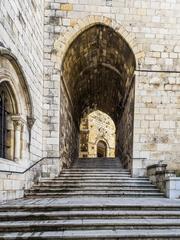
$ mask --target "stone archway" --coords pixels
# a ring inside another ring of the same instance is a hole
[[[25,113],[29,119],[33,119],[34,117],[34,110],[32,102],[32,99],[27,81],[25,75],[19,62],[15,55],[9,50],[3,47],[0,47],[0,61],[1,65],[0,74],[0,82],[7,80],[15,92],[21,91],[17,95],[18,98],[20,94],[23,97],[25,105]],[[19,99],[19,104],[20,106],[21,102]],[[14,83],[19,82],[16,84]],[[19,90],[18,88],[19,85]]]
[[[136,41],[135,34],[131,33],[122,25],[118,22],[111,18],[109,18],[105,16],[94,15],[90,15],[86,17],[78,20],[76,24],[72,27],[67,27],[67,31],[61,34],[61,36],[55,41],[54,45],[54,49],[52,53],[53,54],[53,58],[57,65],[56,67],[61,70],[63,61],[65,57],[67,51],[72,42],[76,39],[77,36],[84,31],[92,26],[97,24],[101,24],[107,26],[111,28],[124,39],[134,53],[136,61],[136,65],[141,62],[143,61],[145,54],[142,48],[142,45],[137,43]]]
[[[30,146],[31,134],[31,129],[34,122],[32,101],[24,74],[17,60],[13,54],[8,50],[4,48],[0,48],[0,104],[1,109],[0,116],[1,114],[0,125],[1,129],[0,134],[1,141],[0,142],[0,157],[7,159],[15,160],[19,161],[20,159],[27,158],[28,150],[26,146]]]
[[[116,155],[124,159],[124,166],[130,167],[129,162],[126,162],[127,156],[132,156],[133,109],[134,99],[134,72],[138,61],[143,55],[143,53],[135,42],[133,36],[127,32],[124,28],[115,22],[108,18],[91,16],[87,18],[86,21],[80,21],[72,30],[72,28],[60,39],[55,42],[55,60],[60,67],[61,71],[61,91],[60,136],[60,148],[63,161],[67,166],[78,155],[79,131],[79,121],[83,114],[94,109],[98,109],[108,114],[114,120],[118,134],[117,133]]]

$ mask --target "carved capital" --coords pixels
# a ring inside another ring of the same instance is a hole
[[[13,122],[14,128],[20,130],[22,130],[20,129],[24,126],[25,122],[23,118],[19,115],[12,115],[11,118]]]

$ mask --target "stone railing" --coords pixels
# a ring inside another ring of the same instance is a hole
[[[22,167],[19,163],[8,160],[7,159],[5,163],[5,159],[0,159],[0,175],[1,179],[0,186],[0,202],[12,199],[22,198],[24,195],[24,189],[28,189],[31,188],[34,183],[38,182],[41,178],[45,177],[48,178],[52,178],[59,175],[60,172],[62,168],[62,163],[61,165],[60,157],[44,157],[34,163],[27,168],[23,165]]]
[[[180,197],[180,177],[172,177],[174,176],[167,178],[166,181],[166,196],[171,199],[179,199]]]
[[[147,174],[147,158],[131,158],[132,160],[132,171],[131,173],[133,177],[139,177],[146,176]]]
[[[167,168],[167,164],[162,164],[160,161],[160,163],[152,165],[147,167],[147,175],[152,183],[156,185],[158,189],[166,195],[166,197],[173,199],[175,199],[180,198],[180,177],[176,177],[175,171],[171,171],[166,169]]]
[[[61,170],[61,165],[60,158],[58,157],[48,157],[46,158],[45,158],[41,161],[34,167],[30,169],[31,172],[34,177],[34,182],[38,182],[40,179],[41,178],[53,178],[59,175]]]
[[[24,170],[23,166],[20,166],[20,164],[18,164],[12,161],[9,161],[9,166],[7,163],[5,166],[4,162],[3,162],[2,166],[0,161],[0,173],[5,173],[9,175],[16,174],[23,175],[30,172],[33,172],[35,176],[37,175],[40,177],[52,177],[57,176],[60,172],[61,168],[60,157],[44,157],[34,163]],[[5,160],[3,159],[2,159],[3,161]]]

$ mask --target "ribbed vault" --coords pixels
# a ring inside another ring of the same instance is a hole
[[[135,67],[135,57],[130,47],[124,39],[110,27],[101,24],[97,24],[92,26],[79,34],[69,47],[64,58],[62,66],[62,79],[66,90],[66,94],[62,93],[60,94],[68,99],[71,103],[71,116],[76,125],[79,125],[81,117],[91,111],[98,109],[108,114],[114,121],[116,125],[118,125],[123,113],[129,92],[132,85]],[[63,111],[61,111],[62,128],[65,127],[65,122],[68,118],[66,118]],[[63,139],[65,137],[64,130],[62,130]],[[66,146],[67,145],[67,141],[62,140]],[[71,135],[71,142],[73,141]],[[70,137],[69,134],[66,135]]]
[[[115,120],[117,120],[119,112],[122,107],[122,101],[131,82],[135,67],[135,59],[133,54],[128,45],[121,36],[116,33],[113,29],[107,26],[98,24],[82,32],[73,42],[66,53],[63,66],[63,77],[71,96],[77,118],[79,118],[88,108],[93,109],[96,107],[110,115]]]

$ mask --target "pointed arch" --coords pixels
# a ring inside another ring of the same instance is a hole
[[[28,84],[21,66],[19,62],[16,57],[12,54],[10,50],[0,47],[0,93],[1,107],[0,116],[1,114],[0,125],[1,130],[0,133],[0,157],[9,159],[14,160],[18,160],[23,158],[23,154],[28,151],[27,146],[30,146],[31,138],[31,129],[35,120],[34,117],[32,100],[29,89]]]
[[[72,27],[68,27],[66,32],[62,34],[61,35],[55,42],[54,45],[54,49],[53,51],[55,59],[57,58],[59,66],[62,64],[66,54],[66,52],[72,43],[78,36],[80,34],[87,29],[95,25],[100,24],[107,26],[111,28],[118,34],[122,37],[134,54],[136,63],[136,67],[137,66],[139,62],[143,61],[145,55],[141,45],[136,42],[135,34],[128,32],[123,25],[122,25],[113,19],[103,16],[93,15],[91,15],[84,18],[78,20],[76,24]]]
[[[141,48],[141,44],[137,43],[134,34],[130,33],[121,25],[115,21],[109,18],[101,16],[89,16],[83,19],[80,19],[74,27],[67,27],[67,31],[63,34],[55,41],[52,53],[52,59],[55,63],[55,67],[60,73],[60,102],[61,106],[60,117],[60,149],[64,152],[72,153],[67,156],[68,161],[78,156],[74,149],[78,149],[78,126],[83,115],[90,110],[99,109],[111,116],[116,126],[117,132],[123,126],[124,131],[123,135],[118,135],[116,142],[119,143],[119,138],[122,139],[121,144],[124,150],[121,155],[122,157],[128,152],[132,153],[132,137],[128,138],[127,145],[124,144],[126,136],[130,136],[133,131],[133,121],[134,113],[129,106],[134,104],[135,75],[135,71],[139,61],[143,61],[144,53]],[[126,116],[127,114],[131,115],[132,122],[128,123],[122,116]],[[116,151],[119,157],[119,151]],[[131,104],[129,99],[132,99]]]
[[[1,60],[3,58],[8,60],[15,72],[18,77],[19,84],[21,87],[23,95],[25,100],[27,111],[27,116],[31,118],[35,117],[34,116],[34,111],[33,106],[32,99],[27,81],[27,80],[20,64],[17,58],[16,57],[10,50],[3,47],[0,47],[0,56]],[[7,67],[0,70],[0,83],[4,81],[8,81],[12,88],[13,90],[17,89],[17,85],[15,85],[12,75],[11,71],[8,71]]]

